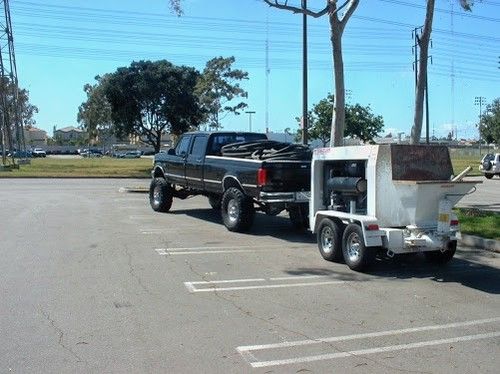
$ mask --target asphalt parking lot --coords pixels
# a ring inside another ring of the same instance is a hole
[[[203,197],[174,202],[171,214],[158,214],[150,209],[146,195],[119,192],[120,187],[134,183],[122,180],[10,180],[0,180],[0,328],[2,339],[0,347],[0,373],[103,373],[298,373],[313,372],[384,373],[417,372],[448,373],[497,373],[500,365],[500,258],[495,253],[460,247],[456,257],[446,268],[429,265],[419,255],[395,260],[381,259],[369,274],[352,273],[345,265],[325,262],[320,256],[313,236],[293,232],[287,218],[257,215],[255,226],[249,234],[230,233]]]

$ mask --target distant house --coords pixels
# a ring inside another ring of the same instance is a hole
[[[87,135],[87,133],[83,130],[72,126],[68,126],[60,129],[54,129],[54,133],[53,135],[54,139],[64,142],[81,141],[86,139]]]
[[[47,140],[48,136],[46,131],[42,130],[32,126],[27,126],[24,130],[24,134],[25,142],[27,147],[43,147],[47,145]]]

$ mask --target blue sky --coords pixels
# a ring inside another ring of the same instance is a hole
[[[266,95],[265,44],[269,40],[269,129],[274,132],[298,128],[295,118],[302,113],[301,31],[302,21],[301,16],[268,7],[260,0],[184,0],[184,17],[178,18],[170,13],[167,0],[136,1],[132,0],[43,0],[10,0],[20,85],[30,91],[32,103],[38,106],[37,125],[52,134],[53,127],[75,126],[78,107],[85,98],[82,86],[93,81],[96,75],[115,71],[117,67],[129,65],[131,61],[145,59],[166,59],[176,64],[193,66],[201,70],[206,61],[216,56],[236,56],[235,67],[248,71],[250,79],[243,83],[249,94],[249,110],[257,112],[253,117],[253,130],[265,131]],[[477,1],[472,13],[465,13],[455,4],[452,11],[452,0],[436,0],[432,55],[433,63],[429,69],[430,118],[431,132],[438,136],[447,135],[454,123],[460,138],[477,137],[476,125],[479,108],[473,104],[475,96],[484,96],[488,103],[500,95],[500,33],[500,0]],[[384,116],[386,132],[409,132],[413,120],[414,76],[412,68],[412,29],[423,24],[426,2],[422,0],[362,0],[345,31],[343,44],[347,90],[351,92],[349,102],[372,106],[374,113]],[[327,18],[309,20],[309,102],[311,106],[333,90],[332,60]],[[248,115],[228,116],[222,121],[225,129],[248,129]],[[308,0],[309,6],[320,9],[326,0]],[[300,0],[289,0],[293,4],[300,4]]]

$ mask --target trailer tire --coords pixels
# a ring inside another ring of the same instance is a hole
[[[168,212],[172,206],[173,198],[173,193],[171,185],[162,177],[157,177],[152,180],[150,186],[149,192],[149,196],[150,204],[153,210],[159,212]]]
[[[220,211],[221,207],[221,196],[219,195],[209,195],[208,198],[209,203],[211,207],[215,210]]]
[[[244,232],[249,230],[253,223],[255,212],[253,201],[237,188],[231,187],[224,192],[221,202],[221,213],[224,225],[229,231],[238,232]]]
[[[350,223],[344,231],[342,239],[342,247],[344,260],[351,270],[358,271],[362,271],[369,267],[373,262],[376,256],[377,248],[365,246],[362,229],[358,224]]]
[[[308,206],[302,205],[293,205],[288,208],[289,217],[292,224],[295,230],[300,231],[306,231],[309,227]]]
[[[341,262],[343,258],[342,251],[342,228],[335,222],[328,218],[323,218],[318,227],[317,236],[317,241],[319,250],[321,255],[325,260],[335,262]]]
[[[447,264],[453,258],[456,251],[457,245],[457,241],[455,240],[449,242],[447,246],[447,250],[443,252],[439,251],[434,251],[424,252],[427,261],[441,265]]]

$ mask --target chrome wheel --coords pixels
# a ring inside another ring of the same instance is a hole
[[[153,200],[154,204],[159,205],[161,202],[161,186],[155,186],[154,190],[153,191]]]
[[[327,226],[326,226],[322,229],[321,234],[321,241],[322,249],[325,254],[329,254],[332,253],[333,249],[333,232],[331,228]]]
[[[235,199],[231,199],[233,200],[230,200],[227,207],[228,217],[231,223],[232,222],[233,223],[237,221],[238,219],[238,212],[239,212],[238,208],[238,204],[236,200]]]
[[[346,246],[348,256],[350,261],[353,262],[357,262],[360,258],[360,253],[361,241],[359,236],[357,233],[353,232],[347,237]]]

